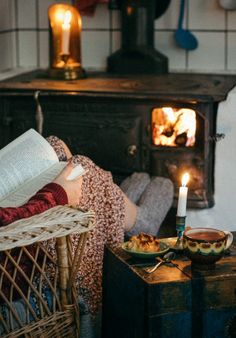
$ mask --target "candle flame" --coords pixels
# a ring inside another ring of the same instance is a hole
[[[64,17],[64,11],[60,10],[59,10],[55,13],[56,21],[57,21],[61,23],[62,21],[63,23]]]
[[[64,18],[63,27],[65,28],[69,28],[70,26],[71,18],[72,16],[70,11],[68,9],[65,13]]]
[[[187,184],[189,180],[190,176],[188,173],[185,173],[182,177],[182,185],[184,188]]]

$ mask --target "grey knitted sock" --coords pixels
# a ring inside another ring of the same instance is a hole
[[[147,173],[141,173],[135,172],[130,176],[125,179],[121,184],[120,187],[121,189],[132,202],[136,204],[140,198],[142,194],[151,180],[149,174]]]
[[[126,235],[131,236],[136,235],[141,232],[147,233],[152,235],[156,235],[167,213],[172,205],[173,201],[174,192],[173,185],[172,181],[166,178],[160,177],[153,177],[143,193],[138,203],[137,208],[137,213],[135,225],[133,227]]]

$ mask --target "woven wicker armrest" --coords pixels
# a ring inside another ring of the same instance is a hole
[[[57,206],[42,213],[26,219],[22,219],[0,229],[0,337],[8,338],[17,337],[70,338],[79,337],[79,327],[80,327],[78,302],[77,277],[83,255],[87,234],[95,226],[95,217],[94,212],[90,211],[85,212],[69,206]],[[76,237],[76,241],[72,243],[71,234]]]
[[[88,231],[93,228],[95,220],[95,216],[93,211],[88,211],[84,212],[79,209],[69,206],[57,206],[40,214],[13,222],[7,226],[0,228],[0,251],[7,250],[18,247],[24,246],[38,242],[69,235],[69,234],[76,233],[80,234]]]

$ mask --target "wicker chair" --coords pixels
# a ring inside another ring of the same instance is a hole
[[[93,228],[95,220],[93,212],[84,212],[68,206],[58,206],[41,214],[26,219],[20,220],[0,229],[0,337],[39,337],[44,338],[79,337],[79,321],[78,294],[74,283],[76,272],[79,267],[87,233]],[[79,239],[77,247],[73,252],[70,237],[71,233],[79,233]],[[56,258],[50,255],[49,245],[56,245]]]

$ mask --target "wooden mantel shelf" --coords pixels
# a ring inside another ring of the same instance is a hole
[[[105,73],[89,73],[87,78],[78,80],[68,81],[50,79],[45,70],[36,70],[38,71],[29,72],[0,82],[0,91],[23,90],[31,91],[40,90],[54,91],[73,92],[80,93],[84,95],[93,93],[96,95],[107,93],[114,95],[119,95],[124,93],[128,96],[142,97],[144,95],[149,97],[158,95],[164,97],[176,95],[178,97],[196,98],[207,96],[218,102],[224,100],[229,91],[236,85],[236,75],[218,75],[182,73],[173,73],[161,75],[134,75],[130,76],[126,75],[113,75]]]

